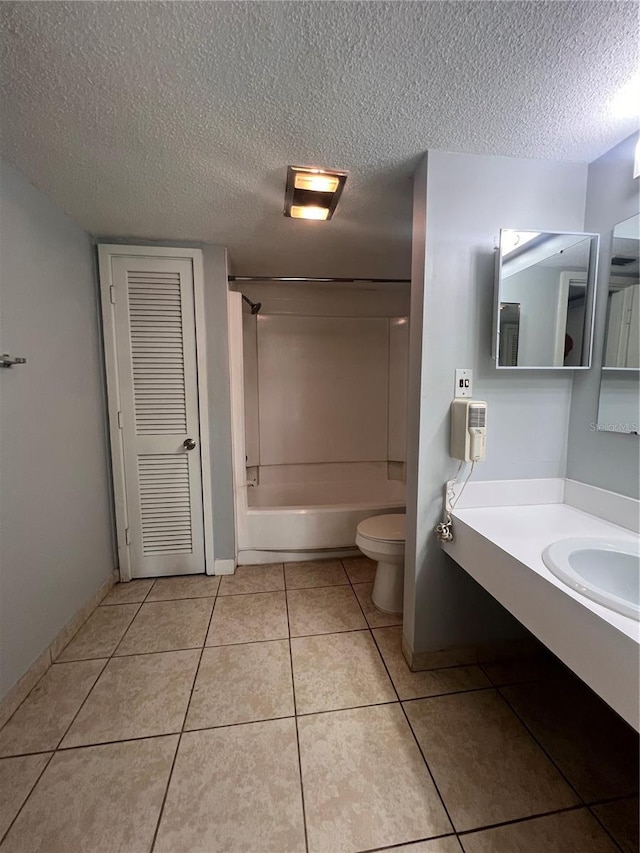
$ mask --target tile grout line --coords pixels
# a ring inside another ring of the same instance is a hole
[[[116,644],[110,655],[105,658],[96,658],[96,660],[105,660],[104,666],[101,669],[92,685],[62,737],[59,741],[55,751],[60,750],[61,744],[75,722],[82,709],[88,700],[96,685],[106,669],[109,663],[114,657],[118,647],[139,613],[146,598],[155,585],[155,579],[154,582],[141,602],[131,602],[138,605],[137,609],[119,641]],[[69,645],[77,634],[81,629],[71,639]],[[70,663],[79,661],[67,661]]]
[[[61,651],[56,660],[51,662],[51,665],[34,686],[2,727],[0,727],[1,732],[31,695],[50,670],[55,666],[70,663],[79,663],[94,660],[103,660],[105,663],[80,706],[59,741],[57,746],[53,748],[51,758],[56,751],[60,748],[60,745],[92,692],[96,684],[115,652],[121,640],[117,641],[115,649],[111,654],[87,658],[83,658],[64,661],[59,660],[60,656],[85,626],[88,620],[86,620],[78,629],[66,645]],[[128,602],[128,604],[138,604],[137,609],[124,633],[126,634],[131,624],[138,614],[144,600],[137,602]],[[51,751],[46,749],[34,752],[26,753],[17,753],[11,756],[2,756],[0,759],[6,757],[18,757],[24,755],[31,755],[40,754]],[[146,594],[147,596],[155,584],[155,580]],[[94,611],[98,609],[103,604],[99,604]]]
[[[103,660],[104,663],[97,676],[75,714],[73,716],[69,724],[59,739],[55,748],[51,752],[49,759],[46,763],[33,786],[31,788],[27,796],[20,807],[0,841],[3,842],[20,815],[30,798],[36,786],[42,777],[44,773],[56,754],[60,751],[65,751],[60,749],[62,743],[84,706],[112,657],[114,652],[105,658],[101,658],[89,659],[92,660]],[[62,654],[67,647],[73,640],[86,624],[86,621],[71,638],[60,654]],[[27,700],[37,685],[34,685],[34,687],[20,704],[14,713],[15,714],[26,700]],[[131,621],[136,617],[142,604],[140,602],[138,608]],[[77,663],[83,661],[67,661],[59,663]],[[14,715],[11,716],[5,725],[8,724]],[[55,665],[59,665],[52,661],[51,668]],[[119,644],[119,642],[117,642],[116,649]],[[43,678],[47,674],[43,673]],[[50,750],[44,750],[45,753]],[[31,753],[35,755],[39,753]]]
[[[202,644],[187,703],[173,758],[169,772],[163,797],[149,851],[153,853],[156,844],[161,822],[164,812],[169,790],[181,743],[182,737],[185,732],[185,727],[191,703],[201,664],[202,659],[206,646],[206,642],[213,617],[218,596],[217,594],[220,584],[218,584],[214,598],[212,609],[208,620],[206,630],[204,631]]]
[[[143,602],[132,602],[122,605],[109,605],[110,607],[125,606],[136,606],[136,610],[126,627],[122,635],[116,642],[112,652],[107,655],[96,655],[95,657],[83,658],[73,658],[65,660],[60,659],[62,655],[80,633],[85,626],[83,625],[70,640],[57,658],[55,662],[52,662],[52,666],[61,664],[85,661],[90,660],[96,660],[105,659],[108,661],[114,656],[117,649],[141,610]]]
[[[511,704],[508,699],[499,688],[495,688],[497,693],[505,704],[519,721],[534,742],[542,752],[578,799],[581,806],[586,808],[591,815],[602,828],[615,845],[620,852],[623,853],[622,848],[598,816],[558,765],[551,755],[538,739],[530,727],[517,711]]]
[[[358,853],[387,853],[391,851],[407,849],[414,845],[451,838],[455,839],[458,843],[460,847],[461,853],[464,853],[461,846],[460,842],[455,833],[446,833],[408,841],[397,844],[386,845],[382,847],[369,848],[363,851],[358,851]]]
[[[399,706],[406,722],[414,742],[417,746],[433,785],[441,803],[451,827],[455,833],[456,829],[448,809],[436,782],[423,751],[412,728],[401,700],[399,694],[388,667],[371,627],[369,627],[369,631],[397,698]],[[369,624],[361,604],[355,593],[352,589],[354,595],[362,611],[366,622]]]
[[[591,814],[597,822],[613,842],[620,852],[620,853],[624,853],[624,849],[598,815],[592,808],[590,804],[587,807],[589,814]]]
[[[564,808],[499,823],[477,827],[469,830],[455,831],[437,836],[422,840],[431,840],[435,838],[456,837],[460,845],[460,835],[466,835],[498,827],[521,823],[556,814],[560,814],[585,808],[603,829],[608,837],[612,840],[617,849],[621,850],[619,844],[591,808],[601,804],[619,802],[630,798],[635,795],[627,794],[590,803],[586,803],[555,762],[535,736],[524,721],[502,693],[500,688],[511,685],[495,685],[486,672],[482,663],[478,660],[477,664],[490,683],[487,687],[469,689],[461,691],[454,691],[453,693],[437,694],[438,696],[451,695],[458,693],[477,692],[481,690],[494,689],[520,722],[533,740],[551,762],[554,767],[576,796],[579,802],[575,805]],[[0,841],[5,840],[29,799],[57,751],[64,752],[76,749],[82,749],[105,744],[87,744],[71,747],[61,748],[61,744],[93,691],[111,659],[118,657],[137,656],[133,654],[116,656],[115,652],[119,646],[155,585],[155,580],[141,602],[124,602],[124,604],[137,603],[138,607],[128,627],[112,653],[106,658],[89,658],[80,660],[106,660],[104,664],[82,703],[60,739],[57,746],[52,750],[48,759],[37,778],[34,782],[23,802]],[[214,601],[203,643],[200,647],[200,653],[181,730],[178,734],[178,741],[171,766],[163,800],[157,822],[152,844],[152,849],[156,842],[158,832],[167,797],[172,776],[182,735],[184,731],[190,705],[198,675],[202,658],[206,648],[206,641],[218,598],[219,584],[214,596],[198,596],[193,599],[213,597]],[[449,818],[452,827],[454,826],[443,798],[438,788],[423,751],[416,738],[395,685],[374,634],[363,607],[353,588],[354,584],[349,577],[349,584],[363,614],[366,624],[366,628],[352,629],[345,631],[339,631],[325,632],[325,635],[329,633],[353,633],[360,631],[368,630],[384,666],[404,715],[413,737],[416,742],[446,813]],[[302,777],[298,722],[298,718],[306,715],[298,713],[297,708],[295,690],[295,681],[293,673],[293,666],[289,618],[287,590],[285,581],[285,603],[287,616],[290,659],[296,733],[299,770],[301,785],[303,819],[305,834],[305,841],[308,849],[307,826],[304,799],[304,790]],[[171,736],[174,732],[155,735],[149,735],[137,738],[127,738],[123,740],[110,741],[105,743],[119,743],[129,741]],[[21,753],[11,756],[5,756],[1,759],[21,756],[42,754],[51,751],[46,749],[31,753]],[[240,724],[227,724],[227,726],[204,727],[193,731],[213,730]],[[145,652],[136,654],[147,654],[170,653],[181,649],[169,649],[162,652]],[[357,707],[377,707],[384,704],[395,704],[395,702],[375,703],[364,706],[354,706]],[[433,695],[425,697],[416,697],[407,701],[416,701],[437,697]],[[373,848],[369,853],[376,851],[383,851],[388,848]],[[400,846],[405,846],[416,843],[415,839],[414,841],[405,842]],[[72,663],[81,661],[60,661],[59,664]],[[163,599],[164,602],[186,599]],[[252,642],[273,642],[273,640],[260,640]],[[346,584],[334,584],[329,586],[346,586]],[[305,587],[297,589],[311,589],[320,587]],[[450,669],[456,667],[440,667],[437,669]],[[222,648],[227,645],[244,645],[242,644],[223,644]],[[305,636],[323,636],[314,634]],[[278,719],[286,719],[291,717],[281,717]],[[313,713],[330,713],[330,711]],[[30,691],[24,702],[33,691]],[[395,626],[381,626],[385,627],[397,627]],[[264,722],[260,720],[251,722]],[[80,632],[81,627],[74,637]],[[117,605],[104,605],[108,606],[119,606]],[[239,593],[243,594],[253,594],[251,593]]]
[[[578,803],[571,806],[540,812],[534,814],[497,823],[495,823],[458,831],[457,835],[462,837],[499,828],[511,826],[529,822],[571,812],[589,809],[583,803]]]
[[[204,725],[186,729],[185,733],[200,731],[213,731],[245,725],[252,725],[273,720],[304,718],[310,716],[316,716],[346,711],[380,707],[390,705],[403,704],[465,693],[480,692],[491,688],[477,688],[468,690],[398,701],[397,699],[335,708],[290,714],[284,714],[274,717],[269,717],[252,720],[228,723],[220,725]],[[171,731],[155,734],[129,736],[113,740],[59,747],[57,751],[65,752],[90,747],[170,736],[181,733],[177,731]],[[0,761],[43,754],[50,750],[40,750],[32,752],[18,753],[0,757]],[[631,798],[635,795],[624,795],[595,802],[591,805],[603,805],[619,802]],[[270,642],[283,642],[283,639],[278,639]],[[171,652],[163,652],[157,654],[171,654]],[[222,647],[205,647],[206,649]],[[588,804],[583,805],[588,808]]]
[[[31,796],[33,792],[56,753],[55,749],[50,754],[41,771],[33,783],[19,808],[10,823],[6,830],[0,837],[0,847],[4,842],[11,830]],[[31,753],[30,755],[43,754],[41,753]],[[21,756],[12,756],[16,758]]]
[[[495,691],[502,701],[516,718],[536,745],[542,752],[560,776],[577,798],[582,806],[588,807],[588,805],[578,791],[558,765],[546,748],[541,744],[530,727],[509,701],[500,688],[496,687]],[[484,668],[482,667],[484,673]]]
[[[298,768],[300,783],[301,802],[305,845],[305,852],[309,853],[309,844],[303,781],[300,742],[296,693],[292,649],[292,641],[290,625],[285,566],[283,562],[282,566],[284,587],[285,587],[285,605],[287,621],[289,654],[290,660],[292,692],[294,715],[294,722],[296,734],[296,741],[298,764]]]
[[[369,631],[391,684],[396,695],[399,707],[409,729],[410,734],[418,749],[426,768],[435,790],[444,810],[445,814],[454,833],[456,833],[456,828],[427,760],[414,732],[407,715],[395,684],[381,650],[371,627],[369,625]],[[353,593],[360,607],[368,626],[369,624],[364,609],[353,588],[353,584],[351,584]]]
[[[94,658],[79,660],[52,662],[51,667],[68,663],[74,663],[83,662],[87,660],[103,660],[104,663],[91,687],[87,693],[67,727],[58,741],[57,746],[52,750],[43,750],[33,753],[21,753],[11,756],[5,756],[6,758],[15,757],[20,757],[26,755],[33,755],[51,752],[48,760],[32,786],[6,831],[0,839],[0,843],[2,843],[19,817],[49,765],[58,752],[67,752],[73,749],[83,749],[104,745],[104,743],[79,745],[75,747],[62,748],[61,744],[76,720],[82,709],[85,705],[109,663],[114,657],[116,651],[141,609],[143,604],[155,585],[157,579],[156,578],[141,602],[129,602],[126,604],[137,604],[138,606],[132,619],[121,638],[116,644],[111,654],[106,657]],[[37,685],[36,684],[3,726],[8,724],[14,715],[29,697]],[[86,623],[86,621],[71,638],[65,647],[65,650],[82,629]],[[152,737],[160,737],[168,735],[154,735],[136,739],[148,739]],[[124,739],[126,740],[112,741],[108,743],[120,743],[135,739]],[[47,673],[44,673],[38,684],[44,678]],[[214,608],[215,606],[215,596],[214,598]],[[64,648],[60,653],[64,652]]]
[[[404,707],[404,703],[400,698],[394,682],[378,644],[370,624],[360,600],[356,594],[356,596],[372,636],[398,699],[400,706],[425,763],[455,834],[459,844],[461,845],[459,834],[467,834],[498,826],[521,822],[545,815],[560,813],[585,807],[611,839],[620,852],[623,853],[622,849],[606,827],[594,812],[589,804],[585,802],[578,792],[565,776],[555,762],[534,736],[529,728],[511,706],[486,671],[479,659],[476,663],[490,684],[481,688],[470,688],[463,691],[456,691],[424,697],[417,697],[413,699],[404,701],[417,701],[421,699],[429,699],[447,695],[455,695],[461,693],[479,692],[483,690],[492,689],[496,691],[526,729],[534,741],[557,770],[563,779],[578,798],[579,803],[575,806],[544,813],[535,816],[522,818],[507,822],[460,832],[456,830],[443,797],[438,787],[425,755],[414,733]],[[342,560],[341,562],[355,595],[354,585]],[[439,670],[446,669],[461,668],[467,664],[448,667],[433,668]],[[533,679],[525,683],[537,683],[538,679]]]
[[[612,833],[596,812],[592,808],[591,804],[587,804],[586,808],[600,826],[611,839],[621,853],[624,853],[622,846],[613,835]]]

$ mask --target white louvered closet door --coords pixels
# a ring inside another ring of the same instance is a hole
[[[204,544],[202,478],[200,448],[193,277],[192,262],[187,259],[134,257],[112,257],[112,274],[115,302],[114,308],[128,528],[132,577],[143,577],[204,572]]]

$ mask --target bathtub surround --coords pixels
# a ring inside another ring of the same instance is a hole
[[[583,231],[587,180],[587,165],[429,151],[420,162],[414,181],[414,230],[410,345],[406,568],[404,637],[406,652],[419,663],[421,654],[522,638],[523,628],[440,549],[432,531],[441,514],[443,484],[453,475],[456,465],[449,455],[449,408],[452,397],[454,369],[461,366],[474,369],[474,398],[488,402],[487,460],[477,467],[475,478],[493,479],[564,477],[572,376],[530,371],[525,374],[498,374],[490,358],[493,296],[494,252],[500,228],[569,231]]]
[[[0,374],[2,451],[0,455],[2,490],[1,508],[0,647],[0,697],[4,697],[35,662],[46,662],[47,650],[61,630],[110,577],[116,563],[113,544],[106,430],[106,413],[92,238],[5,161],[0,170],[2,234],[0,277],[2,289],[2,318],[1,335],[3,351],[27,358],[27,363],[4,371]]]
[[[639,135],[635,133],[592,163],[588,168],[585,230],[601,232],[601,260],[598,277],[598,291],[594,332],[593,369],[574,378],[569,427],[567,475],[573,479],[634,497],[640,496],[640,441],[637,435],[603,432],[592,429],[591,425],[598,422],[598,402],[607,310],[608,281],[610,272],[609,260],[612,230],[616,224],[638,213],[639,197],[638,180],[633,178],[633,152]],[[632,382],[634,378],[626,377],[627,382]]]

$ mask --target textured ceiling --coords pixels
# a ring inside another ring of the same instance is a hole
[[[610,100],[638,69],[638,8],[635,2],[227,2],[32,2],[0,2],[2,154],[81,225],[95,235],[213,242],[229,246],[234,272],[245,274],[404,276],[409,272],[411,174],[420,154],[430,148],[476,153],[590,161],[635,130],[634,121],[613,116]],[[282,216],[285,174],[288,163],[344,168],[351,172],[336,215],[330,223],[292,221]]]

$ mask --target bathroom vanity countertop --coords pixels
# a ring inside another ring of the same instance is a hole
[[[565,504],[554,503],[542,505],[463,508],[453,512],[455,540],[442,546],[444,550],[524,625],[638,730],[640,726],[639,698],[640,686],[640,623],[594,602],[567,586],[550,572],[542,561],[542,550],[559,539],[586,537],[613,538],[637,543],[639,537],[629,530]]]

